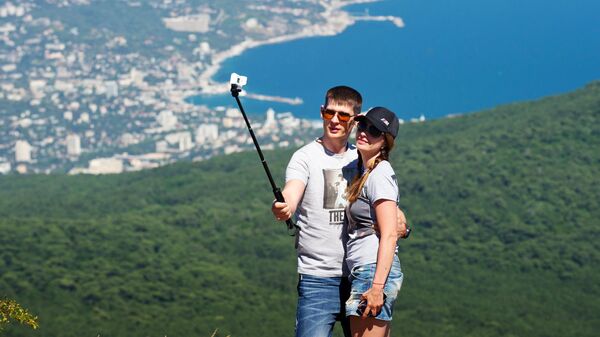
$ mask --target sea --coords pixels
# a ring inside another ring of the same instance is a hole
[[[324,94],[329,87],[342,84],[352,86],[362,93],[365,107],[384,106],[397,113],[400,118],[408,120],[422,116],[431,119],[483,110],[507,103],[530,100],[575,90],[594,80],[600,80],[600,0],[387,0],[380,2],[349,6],[344,9],[355,15],[389,15],[402,17],[406,27],[400,28],[389,22],[360,21],[340,34],[332,37],[314,37],[250,49],[239,56],[225,61],[215,80],[226,82],[232,72],[248,76],[247,90],[258,94],[302,98],[303,104],[293,105],[242,98],[245,111],[263,114],[270,106],[278,112],[291,112],[300,118],[317,119]],[[214,106],[237,106],[230,95],[193,97],[192,102]]]

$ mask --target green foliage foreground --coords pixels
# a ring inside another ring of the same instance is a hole
[[[223,157],[196,164],[182,163],[150,171],[112,176],[10,176],[0,178],[0,295],[16,299],[40,315],[41,336],[208,336],[217,328],[226,336],[288,336],[293,335],[296,281],[294,244],[281,223],[275,224],[268,212],[272,196],[256,154],[247,153]],[[465,116],[402,126],[392,160],[401,187],[402,205],[416,230],[408,241],[401,241],[400,254],[406,278],[396,306],[392,334],[396,336],[596,336],[600,328],[600,248],[600,83],[593,83],[579,91],[530,103],[516,104]],[[278,182],[292,150],[265,153]],[[6,330],[6,336],[35,336],[29,328],[13,326]]]

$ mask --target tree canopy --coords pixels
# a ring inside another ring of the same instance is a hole
[[[293,335],[297,276],[293,238],[287,237],[284,223],[275,223],[270,213],[271,191],[255,153],[241,153],[197,163],[181,163],[153,170],[112,176],[12,175],[0,178],[0,295],[15,299],[40,316],[40,334],[66,336],[209,336],[218,328],[217,335],[248,336],[280,336]],[[600,260],[600,83],[596,82],[572,93],[451,118],[402,125],[391,158],[401,190],[401,204],[414,230],[409,240],[400,241],[399,255],[406,278],[395,307],[392,335],[402,336],[595,336],[599,330]],[[283,183],[283,172],[293,149],[264,152],[277,181]],[[37,332],[14,324],[5,330],[6,336],[34,336]]]

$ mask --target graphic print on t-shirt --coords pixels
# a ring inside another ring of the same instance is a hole
[[[344,209],[347,204],[346,195],[346,189],[349,183],[352,179],[357,169],[353,167],[345,167],[342,169],[324,169],[323,172],[324,190],[323,197],[323,208],[329,210],[330,215],[329,220],[330,224],[335,225],[342,224],[344,219]]]

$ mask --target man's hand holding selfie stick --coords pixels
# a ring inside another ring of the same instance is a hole
[[[275,197],[278,202],[285,203],[285,200],[281,191],[276,185],[273,179],[270,171],[262,152],[257,139],[254,133],[250,123],[246,115],[240,100],[239,97],[243,92],[242,88],[247,82],[247,77],[232,73],[230,78],[231,92],[232,96],[235,98],[246,124],[264,169]],[[294,235],[297,229],[296,225],[294,224],[292,220],[288,218],[286,222],[288,228],[288,232],[292,235]]]

